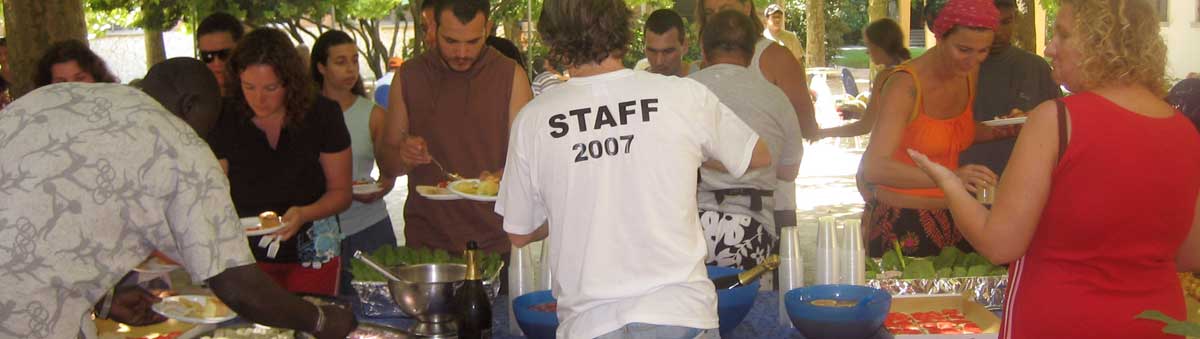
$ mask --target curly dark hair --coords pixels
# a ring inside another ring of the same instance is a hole
[[[236,104],[236,108],[246,116],[254,115],[242,92],[240,74],[249,67],[256,65],[267,65],[273,68],[285,91],[286,119],[289,124],[299,124],[303,122],[304,116],[316,100],[316,89],[305,68],[304,62],[291,42],[287,34],[280,30],[272,28],[257,28],[240,40],[234,49],[226,65],[226,92]]]
[[[89,73],[97,83],[117,83],[118,79],[109,71],[104,60],[97,55],[81,40],[69,39],[54,43],[39,59],[34,80],[36,87],[46,86],[53,82],[52,69],[53,65],[66,62],[75,61],[81,69]]]
[[[601,62],[610,57],[621,58],[628,50],[633,37],[631,12],[623,0],[552,0],[544,2],[537,29],[546,45],[550,47],[549,58],[563,65],[572,66]]]
[[[345,32],[338,30],[329,30],[322,34],[316,41],[312,49],[310,67],[309,71],[318,89],[323,85],[324,77],[318,70],[318,64],[323,65],[328,65],[330,54],[329,50],[335,46],[346,44],[355,45],[355,41]],[[351,89],[352,93],[359,96],[366,96],[363,80],[360,78]]]

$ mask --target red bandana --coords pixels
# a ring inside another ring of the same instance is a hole
[[[999,12],[992,0],[950,0],[944,6],[936,15],[932,30],[936,37],[940,39],[947,32],[952,28],[956,26],[963,26],[981,28],[996,29],[999,24]]]

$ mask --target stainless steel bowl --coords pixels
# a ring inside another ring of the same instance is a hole
[[[466,273],[466,266],[461,264],[424,264],[389,268],[401,281],[389,281],[388,286],[392,298],[402,311],[425,325],[413,328],[413,333],[421,335],[430,335],[443,334],[453,326],[454,321],[452,300],[454,296],[455,285],[465,279]]]

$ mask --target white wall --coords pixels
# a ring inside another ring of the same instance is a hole
[[[1176,78],[1184,79],[1189,72],[1200,72],[1200,23],[1198,19],[1197,7],[1200,0],[1169,0],[1169,20],[1162,30],[1168,49],[1168,64],[1167,75]]]

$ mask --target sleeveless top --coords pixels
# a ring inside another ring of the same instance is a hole
[[[973,116],[972,104],[975,98],[974,80],[971,76],[967,78],[968,100],[962,112],[951,118],[939,119],[928,116],[924,109],[923,94],[918,75],[910,64],[906,63],[896,66],[892,74],[903,72],[912,75],[916,93],[916,97],[910,118],[903,134],[901,142],[891,156],[892,160],[915,167],[916,165],[906,152],[909,147],[926,155],[933,161],[953,171],[958,168],[959,154],[973,143],[975,135],[975,122]],[[907,195],[936,198],[944,198],[944,192],[939,188],[926,188],[904,189],[881,185],[880,188]]]
[[[795,210],[796,198],[795,183],[791,181],[776,180],[776,185],[773,197],[775,202],[774,209],[777,211],[790,211]],[[776,42],[760,36],[755,45],[755,50],[748,68],[754,71],[753,73],[764,79],[766,79],[762,72],[760,62],[762,54],[769,46]],[[791,225],[779,225],[782,226],[793,226]]]
[[[370,100],[364,97],[358,97],[352,106],[344,112],[345,123],[351,138],[353,180],[372,178],[371,174],[375,166],[375,159],[369,124],[371,112],[376,105]],[[353,200],[349,209],[338,215],[343,235],[348,236],[359,232],[389,217],[384,200],[380,199],[369,204],[365,204]]]
[[[1190,231],[1200,178],[1200,136],[1186,117],[1179,113],[1167,118],[1146,117],[1127,110],[1094,93],[1083,92],[1062,99],[1070,111],[1070,141],[1051,174],[1051,185],[1044,209],[1025,255],[1009,266],[1009,279],[1001,338],[1179,338],[1162,333],[1162,323],[1133,318],[1146,310],[1158,310],[1177,319],[1186,319],[1184,299],[1176,272],[1176,254]]]
[[[499,171],[504,169],[509,133],[509,106],[516,63],[492,48],[484,48],[475,64],[465,72],[455,71],[446,66],[435,48],[404,64],[397,75],[402,77],[402,97],[407,106],[410,126],[409,134],[425,138],[431,156],[442,164],[446,170],[469,178],[479,176],[482,171]],[[433,201],[412,193],[406,201],[404,210],[406,243],[411,246],[444,249],[455,253],[464,250],[468,240],[476,240],[483,251],[506,254],[512,248],[501,225],[501,217],[494,212],[494,203],[468,200]],[[434,164],[415,166],[408,175],[409,192],[416,192],[416,185],[435,185],[448,179]]]

